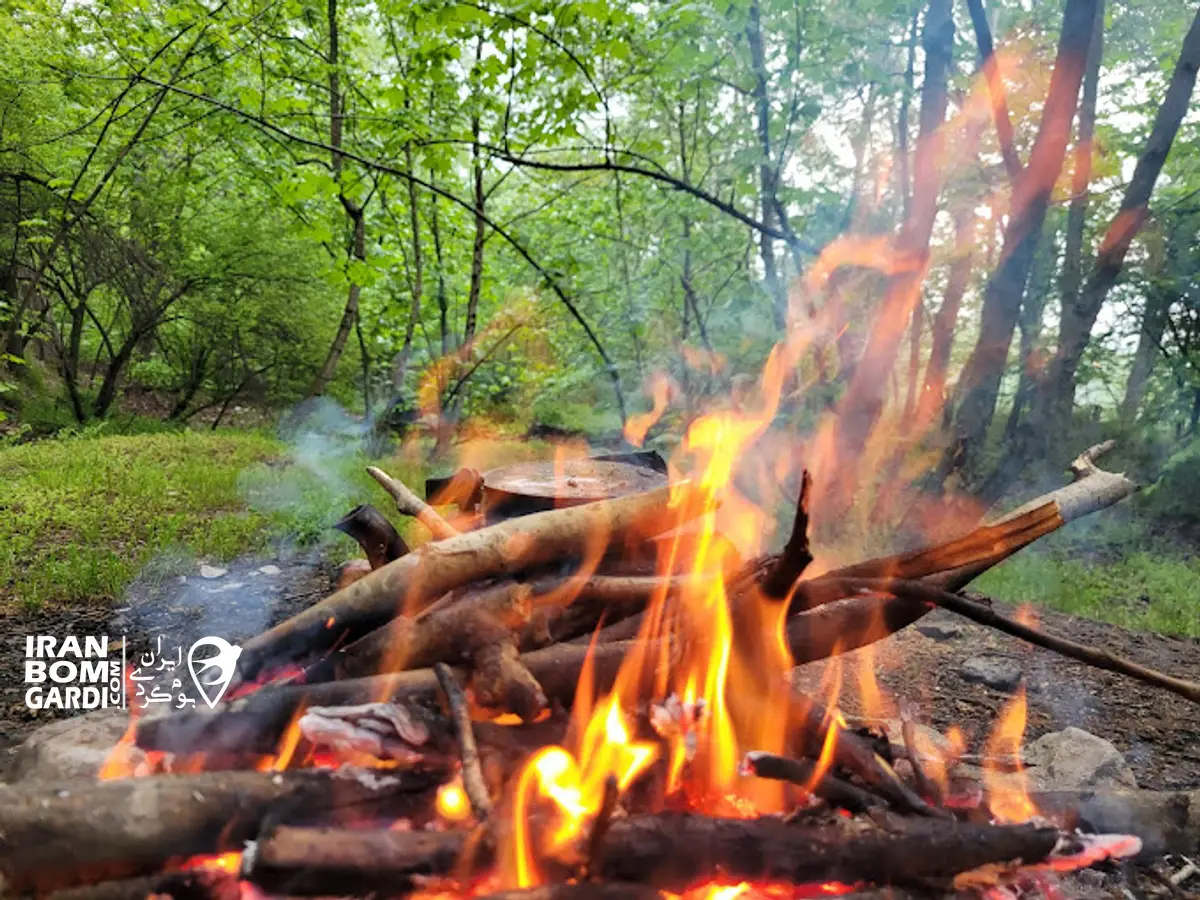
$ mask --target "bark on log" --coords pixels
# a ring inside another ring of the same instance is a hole
[[[307,668],[304,681],[309,684],[338,679],[364,677],[391,672],[429,667],[438,662],[460,663],[467,657],[467,648],[479,642],[471,636],[487,622],[498,622],[510,630],[520,628],[528,622],[532,613],[532,591],[527,585],[514,581],[505,581],[482,590],[472,592],[456,602],[414,618],[401,616]]]
[[[338,809],[357,816],[386,808],[393,814],[427,803],[441,776],[409,773],[388,773],[359,781],[351,774],[312,770],[299,772],[223,772],[103,781],[87,781],[52,787],[41,785],[0,787],[0,896],[51,890],[157,872],[172,858],[241,850],[244,842],[256,836],[266,815],[287,812],[299,819],[312,815],[338,815]]]
[[[722,819],[686,814],[669,813],[631,817],[613,822],[598,857],[596,877],[612,882],[629,882],[677,892],[698,881],[720,875],[748,881],[783,881],[798,885],[838,883],[908,884],[947,879],[987,863],[1040,861],[1052,851],[1058,839],[1057,829],[1028,826],[992,826],[928,820],[897,835],[880,832],[852,833],[837,827],[806,828],[765,817],[751,820]],[[413,885],[413,876],[447,874],[457,869],[469,837],[463,833],[450,833],[281,828],[261,840],[247,878],[266,890],[301,897],[378,891],[400,895]],[[492,853],[486,838],[472,856],[473,870],[490,865]]]
[[[416,518],[431,531],[435,541],[457,536],[460,532],[452,526],[431,506],[419,497],[404,484],[377,467],[369,466],[366,471],[393,499],[399,512]]]
[[[602,540],[612,545],[627,541],[640,542],[703,512],[684,485],[611,500],[534,514],[429,544],[380,569],[246,643],[239,660],[239,675],[250,680],[266,667],[283,665],[324,652],[340,641],[357,639],[405,612],[414,613],[452,589],[481,578],[510,574],[530,567],[586,553]],[[672,491],[683,493],[683,502],[667,508]]]

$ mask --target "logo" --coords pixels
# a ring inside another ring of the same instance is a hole
[[[241,653],[241,648],[231,644],[219,637],[204,637],[193,644],[188,653],[187,660],[189,669],[196,687],[210,708],[215,708],[231,682],[235,672],[236,663]],[[217,652],[202,662],[197,657],[197,651],[207,647],[217,647]],[[207,672],[215,667],[216,672]],[[210,697],[210,688],[215,692]]]
[[[194,691],[212,709],[221,700],[232,681],[242,649],[220,637],[206,636],[193,643],[184,655],[184,646],[176,645],[171,652],[164,652],[162,636],[158,637],[155,648],[139,657],[135,666],[127,664],[125,638],[109,643],[109,636],[59,637],[40,635],[26,637],[25,671],[26,705],[28,709],[86,710],[127,707],[130,702],[143,711],[152,705],[169,704],[180,710],[198,703]],[[184,661],[192,684],[185,684]]]
[[[26,636],[25,682],[27,707],[32,710],[53,709],[89,710],[125,706],[124,649],[120,658],[110,658],[108,636],[80,638],[70,635],[62,640],[50,635]]]

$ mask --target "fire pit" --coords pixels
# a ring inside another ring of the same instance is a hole
[[[373,536],[370,574],[243,645],[235,683],[216,707],[136,718],[96,782],[8,787],[0,817],[0,866],[6,893],[88,897],[361,896],[595,898],[685,896],[691,900],[773,897],[1052,897],[1057,874],[1140,852],[1139,833],[1163,824],[1160,806],[1141,794],[1037,796],[1024,785],[1019,754],[1021,695],[997,724],[980,779],[962,778],[962,748],[917,740],[919,711],[905,707],[902,745],[853,729],[837,708],[840,666],[817,693],[793,690],[789,673],[797,663],[829,658],[885,638],[940,607],[1031,642],[1200,702],[1200,687],[1038,629],[955,593],[979,574],[1040,537],[1130,495],[1133,483],[1096,466],[1097,447],[1075,460],[1073,483],[948,542],[809,575],[810,477],[800,476],[793,529],[781,552],[741,558],[734,540],[768,532],[765,516],[729,485],[732,462],[764,425],[728,414],[699,420],[690,430],[691,478],[670,483],[663,472],[618,459],[529,466],[455,480],[464,506],[482,491],[480,521],[450,520],[382,470],[371,471],[402,511],[424,523],[433,537],[416,550]]]

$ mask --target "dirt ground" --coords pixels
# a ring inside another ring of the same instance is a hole
[[[983,654],[1010,659],[1020,666],[1029,697],[1028,739],[1074,724],[1111,741],[1125,756],[1142,787],[1153,789],[1200,788],[1200,716],[1193,704],[1171,694],[1080,664],[939,611],[866,653],[884,690],[913,702],[927,722],[942,731],[952,724],[961,727],[978,751],[1010,694],[964,680],[960,670],[966,659]],[[315,557],[294,556],[277,560],[249,559],[230,564],[222,576],[206,579],[193,574],[133,586],[121,607],[69,608],[9,613],[0,646],[0,749],[18,744],[32,729],[53,719],[54,713],[28,711],[24,698],[25,635],[125,635],[131,654],[150,644],[160,633],[182,643],[212,633],[236,640],[257,632],[327,594],[335,574]],[[1187,679],[1200,674],[1200,640],[1145,633],[1041,610],[1040,627]],[[864,651],[847,655],[847,686],[840,703],[850,716],[861,712],[854,687]],[[800,672],[801,683],[818,683],[821,663]]]

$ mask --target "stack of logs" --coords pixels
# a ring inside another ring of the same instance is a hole
[[[402,512],[417,517],[434,538],[412,552],[368,510],[357,509],[344,527],[360,537],[374,570],[246,644],[239,659],[238,684],[216,708],[142,718],[130,730],[138,747],[168,771],[147,778],[0,789],[0,894],[86,898],[236,896],[239,880],[285,896],[402,896],[427,887],[465,886],[492,870],[511,835],[507,784],[533,751],[566,740],[568,715],[586,658],[597,695],[608,690],[637,639],[641,616],[654,596],[673,597],[685,576],[644,569],[665,532],[688,554],[686,522],[704,511],[683,486],[660,490],[539,513],[461,532],[397,480],[372,470]],[[804,815],[737,820],[665,810],[653,790],[612,791],[586,841],[546,862],[539,898],[639,898],[717,878],[821,886],[899,885],[935,897],[954,887],[956,875],[994,864],[1054,864],[1054,856],[1127,854],[1130,844],[1101,850],[1050,825],[996,826],[982,810],[966,817],[949,813],[911,755],[914,784],[903,781],[868,736],[840,733],[828,772],[813,768],[835,718],[814,699],[795,692],[785,724],[790,758],[749,753],[745,773],[806,786]],[[1073,483],[950,542],[913,553],[873,559],[801,581],[809,561],[806,474],[791,535],[781,554],[737,565],[725,575],[736,638],[740,611],[764,602],[788,603],[786,638],[797,665],[852,650],[895,633],[940,606],[1025,640],[1200,701],[1200,687],[1031,628],[956,593],[979,574],[1045,534],[1131,494],[1135,484],[1094,464],[1102,445],[1075,459]],[[437,789],[459,778],[470,802],[469,825],[450,830],[433,806]],[[1059,797],[1063,825],[1103,824],[1094,799]],[[1155,800],[1129,796],[1120,805],[1126,824],[1144,818],[1162,832]],[[234,867],[197,867],[197,857],[242,852]],[[637,710],[638,721],[652,740],[648,710]],[[522,724],[487,720],[508,713]]]

